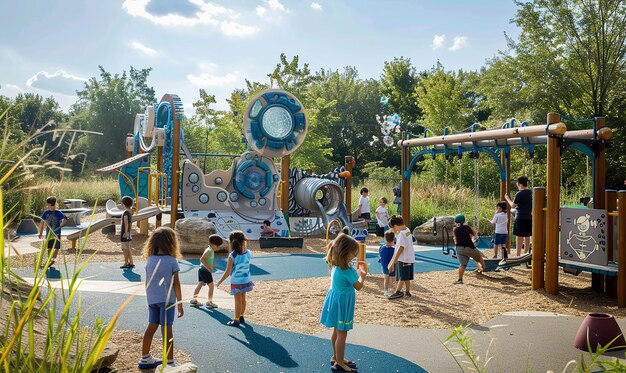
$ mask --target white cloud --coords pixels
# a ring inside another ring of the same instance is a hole
[[[211,3],[206,3],[201,0],[188,0],[193,4],[198,6],[199,10],[193,17],[189,17],[173,13],[162,15],[154,15],[147,11],[146,7],[151,0],[125,0],[121,7],[130,15],[136,17],[144,18],[158,25],[165,26],[194,26],[200,24],[211,24],[216,25],[219,23],[218,16],[226,16],[236,14],[233,10]]]
[[[290,12],[288,8],[284,8],[286,7],[278,0],[266,0],[266,2],[270,8],[270,9],[280,11],[287,13],[289,13]]]
[[[10,84],[9,83],[5,84],[6,89],[7,88],[10,88],[18,91],[21,92],[23,91],[20,87],[14,84]]]
[[[260,30],[256,27],[243,25],[232,21],[222,21],[220,28],[223,33],[228,36],[239,37],[243,37],[250,36],[255,34]]]
[[[200,87],[219,87],[234,83],[237,81],[240,75],[238,71],[230,72],[224,75],[219,75],[218,72],[219,66],[211,61],[202,61],[198,63],[198,73],[196,74],[189,73],[187,76],[188,81],[194,85]]]
[[[444,46],[445,41],[446,37],[445,35],[434,35],[433,38],[432,45],[432,49],[435,50],[440,48]]]
[[[256,14],[261,17],[263,17],[267,10],[267,9],[261,6],[257,6],[256,9]]]
[[[453,40],[453,45],[447,49],[450,51],[455,51],[464,48],[468,47],[468,40],[467,36],[455,36]]]
[[[130,46],[134,49],[139,51],[149,56],[153,56],[157,55],[157,51],[156,50],[146,46],[141,43],[137,41],[130,42]]]
[[[62,70],[59,70],[52,74],[45,71],[40,71],[28,79],[26,82],[27,87],[35,88],[54,93],[59,93],[72,96],[75,96],[77,90],[82,88],[87,79],[82,78],[66,72]]]
[[[238,78],[237,73],[228,73],[223,76],[214,75],[210,73],[207,72],[196,75],[192,74],[187,74],[187,79],[194,85],[201,87],[208,87],[223,86],[232,83],[236,82]]]
[[[311,7],[314,11],[315,10],[321,11],[323,9],[321,4],[317,2],[313,2],[311,3]]]

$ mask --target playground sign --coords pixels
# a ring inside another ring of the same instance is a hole
[[[560,257],[565,260],[598,265],[606,266],[608,262],[607,253],[607,211],[599,209],[575,208],[561,208],[560,235]]]

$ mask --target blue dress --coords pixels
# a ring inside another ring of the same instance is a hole
[[[358,281],[359,277],[355,269],[351,267],[345,270],[338,267],[333,267],[331,273],[331,285],[325,299],[320,319],[320,322],[327,327],[332,327],[344,331],[352,330],[353,324],[354,312],[356,297],[356,292],[353,284]]]

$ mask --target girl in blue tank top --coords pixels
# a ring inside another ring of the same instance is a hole
[[[227,325],[238,327],[241,323],[245,323],[244,315],[246,307],[246,293],[252,290],[254,285],[251,279],[250,266],[251,253],[247,249],[247,239],[242,231],[232,231],[229,238],[231,252],[228,258],[227,266],[221,278],[217,284],[218,288],[227,277],[231,276],[231,282],[230,293],[234,296],[235,304],[235,315],[234,319],[228,322]]]
[[[356,370],[356,364],[344,358],[347,332],[352,329],[356,296],[355,289],[360,290],[363,286],[367,274],[362,268],[363,263],[359,262],[356,271],[351,265],[352,260],[357,256],[359,248],[357,241],[351,237],[342,233],[330,244],[326,258],[327,263],[331,269],[331,285],[326,296],[321,314],[320,321],[325,326],[334,328],[331,340],[334,353],[330,361],[334,371],[349,371]]]

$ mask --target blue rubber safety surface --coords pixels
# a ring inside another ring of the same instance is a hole
[[[253,256],[251,263],[251,272],[253,281],[280,280],[329,276],[329,270],[322,254],[268,254],[266,255]],[[96,263],[89,263],[83,270],[80,277],[95,280],[102,280],[139,282],[145,280],[145,261],[135,261],[136,268],[124,270],[118,269],[122,262]],[[458,268],[458,260],[449,255],[444,255],[440,249],[430,251],[418,251],[415,255],[416,261],[413,272],[418,273],[447,270],[453,270]],[[180,260],[179,265],[181,270],[179,275],[182,284],[196,284],[199,265],[199,259],[192,260]],[[376,253],[366,253],[366,260],[371,274],[382,274],[382,269]],[[58,263],[48,271],[48,278],[59,278],[61,272],[67,279],[73,272],[73,266],[68,266],[68,275],[62,264]],[[226,266],[226,258],[216,258],[214,263],[215,267],[214,279],[218,281]],[[21,276],[32,277],[32,269],[22,269],[17,271]],[[470,261],[466,269],[471,270],[476,268],[475,262]]]
[[[224,325],[233,316],[231,311],[216,309],[196,308],[185,305],[185,315],[180,319],[175,320],[173,327],[174,342],[176,347],[191,355],[191,359],[202,372],[330,372],[329,360],[332,355],[332,348],[329,340],[316,337],[253,324],[245,324],[238,328]],[[347,344],[346,357],[356,362],[360,372],[427,372],[423,368],[407,360],[386,352],[362,346]],[[128,296],[122,294],[82,292],[81,321],[90,324],[98,318],[107,323]],[[144,297],[135,297],[123,311],[116,325],[117,329],[128,329],[143,333],[147,324],[147,305]],[[291,322],[297,322],[296,314]],[[140,351],[136,351],[137,359],[140,355]]]

